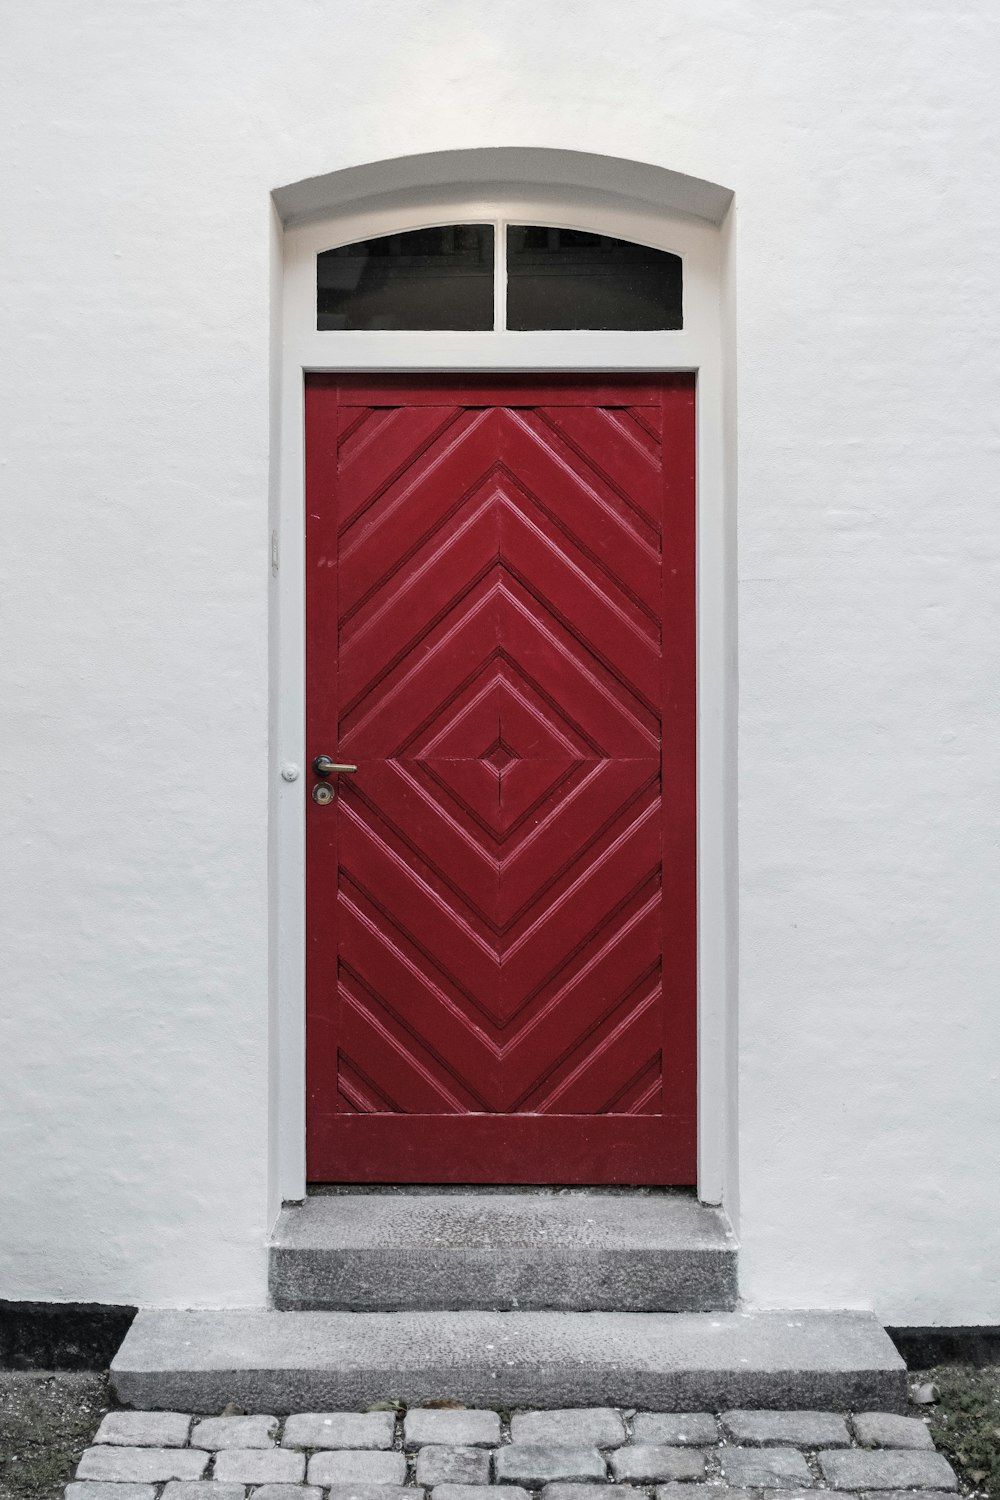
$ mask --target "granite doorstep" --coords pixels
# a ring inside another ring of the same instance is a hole
[[[564,1409],[580,1402],[598,1410],[622,1406],[668,1411],[730,1409],[907,1410],[906,1367],[874,1315],[842,1312],[789,1315],[770,1311],[688,1314],[580,1312],[276,1312],[271,1309],[213,1310],[143,1310],[136,1317],[111,1365],[112,1386],[122,1405],[215,1413],[232,1400],[248,1411],[300,1412],[362,1409],[391,1395],[416,1406],[444,1393],[470,1407],[507,1406],[514,1410]]]

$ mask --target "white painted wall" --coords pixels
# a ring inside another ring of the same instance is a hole
[[[1000,227],[993,103],[1000,23],[992,3],[777,6],[764,0],[601,0],[427,0],[171,0],[39,0],[5,15],[2,428],[4,758],[0,1296],[232,1305],[263,1300],[268,1168],[267,632],[271,189],[357,163],[455,147],[542,145],[651,161],[734,189],[738,204],[734,288],[739,406],[740,938],[739,1156],[744,1294],[756,1304],[871,1305],[889,1322],[1000,1322],[996,778],[1000,531],[995,246]]]

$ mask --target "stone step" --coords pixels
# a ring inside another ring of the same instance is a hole
[[[727,1312],[723,1313],[433,1312],[363,1313],[248,1311],[140,1311],[111,1366],[112,1382],[121,1402],[138,1408],[217,1412],[232,1400],[251,1411],[274,1413],[347,1410],[390,1398],[411,1404],[448,1398],[474,1406],[549,1407],[616,1405],[678,1412],[741,1408],[903,1410],[907,1399],[905,1366],[874,1315],[854,1312]]]
[[[723,1211],[700,1204],[691,1193],[635,1190],[622,1192],[565,1189],[522,1192],[360,1191],[317,1195],[282,1211],[270,1252],[270,1292],[276,1308],[374,1311],[450,1309],[523,1310],[695,1311],[732,1309],[737,1299],[736,1242]]]

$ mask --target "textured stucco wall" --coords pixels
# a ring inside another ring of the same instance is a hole
[[[762,1304],[873,1305],[889,1322],[1000,1322],[996,772],[1000,538],[995,247],[1000,221],[994,130],[998,24],[993,3],[785,6],[750,0],[601,1],[367,0],[172,0],[39,0],[5,15],[2,427],[3,904],[0,1290],[4,1296],[198,1304],[261,1302],[267,1213],[267,532],[271,188],[353,163],[463,146],[543,145],[652,161],[735,189],[740,577],[740,1183],[744,1295]]]

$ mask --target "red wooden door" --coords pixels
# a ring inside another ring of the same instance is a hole
[[[357,764],[357,774],[338,777],[330,805],[307,801],[307,1170],[312,1181],[693,1183],[695,1175],[695,838],[694,387],[692,377],[423,379],[317,376],[307,382],[307,752]]]

